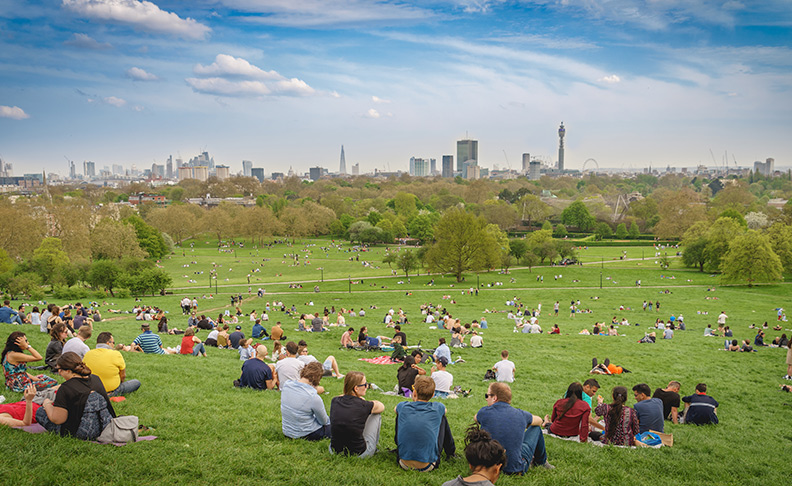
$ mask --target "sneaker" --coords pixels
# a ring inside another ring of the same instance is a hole
[[[344,374],[340,374],[335,377],[338,379],[342,379],[346,376]]]
[[[552,470],[555,469],[555,466],[554,466],[548,462],[545,462],[545,463],[539,466],[548,470]]]
[[[792,380],[792,376],[788,375],[785,375],[783,378],[787,380]],[[2,403],[2,400],[0,400],[0,403]]]
[[[0,403],[1,403],[5,402],[5,398],[6,400],[5,396],[1,395],[0,396]]]

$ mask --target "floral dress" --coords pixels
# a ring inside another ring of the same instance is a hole
[[[639,432],[639,423],[637,414],[635,410],[627,406],[623,406],[621,419],[618,424],[608,424],[608,420],[607,416],[611,408],[610,404],[599,404],[594,411],[597,416],[605,416],[606,428],[602,438],[602,442],[607,444],[627,446],[635,446],[635,437]],[[615,425],[616,429],[612,438],[608,441],[607,436],[608,428]]]
[[[2,361],[5,379],[5,383],[8,388],[15,392],[23,393],[28,384],[34,384],[37,390],[40,391],[57,385],[57,382],[52,378],[43,374],[38,375],[39,381],[32,381],[28,375],[26,363],[21,363],[17,365],[11,364],[6,356]]]

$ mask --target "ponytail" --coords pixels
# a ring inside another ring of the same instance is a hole
[[[473,424],[466,430],[465,445],[465,456],[472,470],[479,468],[489,468],[499,464],[505,465],[506,461],[506,452],[503,446],[496,440],[491,437],[490,433],[480,428],[477,424]]]
[[[614,388],[612,394],[613,398],[613,402],[607,415],[606,421],[607,427],[606,438],[610,440],[613,438],[621,420],[624,405],[627,399],[627,391],[626,387],[619,386]]]
[[[56,365],[59,369],[71,371],[83,377],[89,377],[92,373],[91,369],[83,362],[79,355],[73,352],[66,352],[58,358]]]

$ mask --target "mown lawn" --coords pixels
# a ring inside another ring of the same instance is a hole
[[[790,286],[783,284],[753,287],[720,287],[717,277],[676,267],[662,271],[653,261],[617,261],[596,265],[515,270],[509,275],[481,273],[479,295],[465,295],[463,290],[476,285],[476,275],[468,275],[464,284],[436,276],[391,277],[379,247],[365,258],[381,268],[377,271],[347,260],[356,254],[334,249],[326,256],[312,247],[311,265],[293,267],[280,263],[283,254],[305,249],[300,245],[259,252],[259,259],[271,258],[252,285],[254,296],[248,298],[246,276],[254,257],[220,253],[199,243],[192,254],[189,249],[162,262],[166,269],[179,278],[189,271],[205,271],[197,280],[202,286],[214,261],[232,276],[214,299],[200,299],[206,288],[142,300],[170,311],[171,326],[185,326],[177,301],[184,295],[198,295],[201,309],[215,316],[230,303],[230,290],[245,294],[242,310],[246,313],[276,299],[303,312],[329,307],[366,308],[367,317],[346,319],[356,329],[365,324],[372,334],[392,335],[381,321],[388,308],[404,308],[412,322],[404,328],[411,343],[433,348],[438,338],[449,334],[421,323],[419,305],[428,302],[444,305],[465,322],[487,316],[490,328],[484,331],[484,348],[453,350],[467,362],[449,367],[456,385],[472,389],[471,397],[445,401],[452,430],[461,452],[463,432],[484,402],[484,371],[498,360],[501,349],[508,348],[518,368],[513,405],[544,416],[570,383],[587,379],[592,357],[609,358],[634,373],[600,378],[602,396],[608,397],[613,386],[646,382],[653,389],[679,379],[683,394],[691,394],[696,383],[705,381],[719,403],[720,425],[711,428],[668,424],[666,430],[674,434],[675,447],[656,450],[605,448],[548,439],[547,448],[555,471],[532,471],[524,477],[502,477],[497,484],[620,484],[648,481],[665,484],[787,484],[784,466],[792,453],[791,396],[777,390],[785,371],[785,350],[765,348],[750,354],[721,352],[723,338],[703,338],[703,330],[724,309],[737,339],[754,339],[749,324],[776,321],[775,308],[789,306]],[[0,430],[5,452],[0,468],[2,484],[208,484],[440,484],[468,470],[464,458],[443,462],[440,470],[427,474],[405,472],[397,468],[392,450],[395,397],[368,392],[386,404],[379,453],[367,461],[328,455],[327,444],[287,440],[281,435],[278,393],[234,389],[230,382],[238,377],[241,364],[235,351],[210,349],[208,358],[127,354],[128,377],[141,379],[143,387],[116,406],[117,413],[138,415],[142,423],[156,428],[157,440],[118,448],[5,429]],[[323,334],[295,333],[296,319],[272,311],[270,321],[281,320],[290,339],[306,339],[311,353],[321,360],[335,354],[343,371],[365,371],[368,380],[387,390],[396,385],[396,366],[371,365],[357,359],[378,354],[339,350],[340,328]],[[506,301],[516,296],[530,308],[542,302],[541,326],[546,330],[558,322],[562,336],[514,334],[505,313],[483,314],[484,309],[506,310]],[[689,330],[657,344],[637,344],[651,322],[683,313]],[[140,331],[131,314],[106,315],[94,332],[110,330],[119,342],[129,343]],[[616,316],[641,325],[621,328],[619,337],[577,335],[581,329]],[[341,380],[324,378],[326,404],[341,391]],[[34,346],[43,353],[49,339],[31,326],[26,329]],[[569,300],[577,299],[593,313],[569,317]],[[134,300],[108,299],[108,307],[130,310]],[[320,294],[312,293],[320,265],[326,268]],[[642,301],[661,301],[661,311],[641,311]],[[300,291],[288,290],[287,282],[312,280]],[[180,337],[163,336],[166,345],[176,346]],[[268,289],[264,299],[254,298],[259,285]],[[561,302],[560,316],[552,317],[552,303]],[[21,395],[4,391],[7,401],[20,400]],[[15,328],[4,324],[0,332],[3,339]],[[248,335],[252,324],[244,317],[242,327]],[[349,294],[348,275],[357,282]],[[782,333],[770,330],[767,341]],[[184,261],[199,261],[186,269]]]

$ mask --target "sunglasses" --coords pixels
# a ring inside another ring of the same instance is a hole
[[[495,397],[495,394],[493,394],[485,393],[485,400],[491,397]]]
[[[355,386],[358,387],[365,387],[366,389],[370,389],[371,385],[370,383],[363,383]]]

